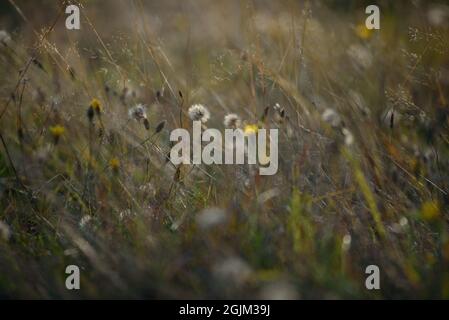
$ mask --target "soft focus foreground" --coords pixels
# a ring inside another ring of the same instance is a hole
[[[365,30],[365,1],[86,1],[81,4],[81,31],[66,30],[64,7],[55,1],[2,1],[0,9],[0,97],[0,297],[43,298],[449,298],[448,174],[449,170],[449,6],[428,1],[378,1],[382,17],[380,31]],[[279,128],[279,170],[275,176],[260,176],[256,165],[173,166],[169,160],[171,130],[181,127],[191,130],[193,104],[202,104],[209,111],[203,125],[212,128],[239,127],[254,135],[259,128]],[[73,264],[81,268],[81,290],[71,292],[65,288],[66,266]],[[366,266],[378,265],[381,273],[381,290],[365,289]]]

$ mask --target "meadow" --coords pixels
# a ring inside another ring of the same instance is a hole
[[[7,1],[0,3],[0,287],[0,298],[64,299],[119,298],[200,299],[449,299],[449,6],[446,1],[306,1],[231,0],[149,1],[80,1],[81,30],[66,30],[64,1]],[[192,131],[192,120],[197,116],[207,128],[237,127],[256,135],[259,129],[279,129],[279,161],[276,175],[260,175],[258,165],[173,165],[170,161],[170,132],[180,127]],[[381,30],[367,30],[365,7],[376,2],[381,10]],[[66,266],[78,265],[81,273],[81,290],[66,290]],[[376,264],[380,271],[380,290],[367,290],[365,268]]]

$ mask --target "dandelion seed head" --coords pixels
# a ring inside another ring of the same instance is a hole
[[[231,128],[235,129],[240,127],[241,123],[241,119],[240,118],[237,114],[232,113],[227,115],[224,118],[224,126],[227,128]]]
[[[139,120],[146,119],[147,117],[145,109],[145,107],[143,104],[139,104],[133,107],[128,110],[128,114],[131,119]]]
[[[204,106],[200,104],[195,104],[190,107],[188,111],[189,116],[192,121],[202,121],[200,122],[205,123],[209,120],[210,116],[210,113],[208,109]]]

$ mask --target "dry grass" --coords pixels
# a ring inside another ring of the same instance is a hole
[[[449,298],[448,159],[449,40],[448,19],[439,24],[429,12],[437,9],[426,2],[382,1],[382,30],[370,34],[356,28],[364,19],[363,1],[187,1],[116,1],[83,3],[81,32],[65,30],[62,9],[45,1],[40,9],[26,1],[15,1],[23,16],[7,2],[0,5],[12,40],[0,46],[0,129],[2,146],[0,156],[0,297],[43,298],[143,297],[174,298]],[[279,172],[273,176],[259,176],[254,165],[175,167],[165,160],[170,148],[169,133],[173,128],[191,126],[187,116],[188,106],[197,103],[205,104],[212,114],[208,126],[223,130],[223,116],[236,112],[244,121],[268,128],[279,128]],[[381,269],[381,291],[365,290],[365,266],[376,263]],[[81,291],[65,290],[65,268],[70,263],[81,267]],[[147,123],[128,118],[128,110],[139,103],[146,105]],[[275,103],[284,109],[281,117]]]

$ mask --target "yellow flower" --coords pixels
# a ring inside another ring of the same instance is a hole
[[[440,213],[440,211],[438,203],[434,201],[428,201],[422,204],[421,212],[423,219],[430,221],[430,220],[434,220],[439,217]]]
[[[442,247],[442,253],[444,260],[449,262],[449,240],[446,240]]]
[[[364,40],[366,40],[370,38],[373,34],[373,30],[368,29],[364,23],[360,23],[362,24],[357,25],[355,29],[355,31],[358,37]]]
[[[109,164],[112,169],[112,170],[117,171],[119,169],[120,165],[120,160],[116,158],[112,158],[109,162]]]
[[[56,125],[49,128],[50,133],[53,137],[56,143],[58,142],[60,137],[64,134],[65,130],[66,129],[62,126],[60,125]]]
[[[257,133],[259,128],[258,129],[258,125],[254,124],[248,124],[246,125],[245,125],[244,129],[244,133],[248,135],[255,134]]]
[[[98,114],[100,114],[102,110],[102,108],[99,100],[95,98],[91,101],[91,104],[90,105],[93,110]]]

